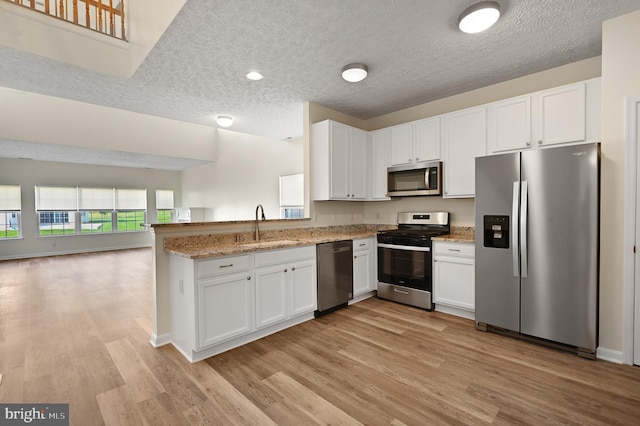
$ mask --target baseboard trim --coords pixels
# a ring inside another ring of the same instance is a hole
[[[71,255],[75,254],[92,253],[110,251],[145,248],[149,248],[154,247],[147,243],[139,244],[115,246],[103,247],[87,249],[53,251],[49,252],[31,253],[27,254],[4,256],[0,256],[0,261],[9,260],[29,259],[33,258],[57,256]],[[66,238],[65,236],[60,238]]]
[[[612,362],[618,364],[624,364],[623,359],[623,355],[622,351],[619,351],[601,347],[598,347],[596,351],[596,358],[602,360]]]
[[[171,335],[170,333],[166,333],[159,336],[154,333],[152,333],[150,341],[151,345],[155,348],[159,348],[160,347],[168,344],[171,343]]]

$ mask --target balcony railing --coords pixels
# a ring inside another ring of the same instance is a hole
[[[125,21],[125,13],[124,0],[4,0],[54,17],[78,25],[97,31],[122,40],[126,40]]]

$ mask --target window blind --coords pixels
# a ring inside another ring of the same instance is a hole
[[[36,210],[41,211],[72,211],[77,210],[78,206],[77,197],[78,192],[76,187],[55,187],[35,186],[36,202]]]
[[[21,211],[21,189],[20,185],[0,185],[0,211]]]
[[[165,209],[174,209],[174,190],[156,190],[156,209],[160,210]]]
[[[114,188],[79,188],[78,193],[80,210],[87,210],[110,211],[114,210]]]
[[[146,210],[146,189],[116,189],[116,210]]]

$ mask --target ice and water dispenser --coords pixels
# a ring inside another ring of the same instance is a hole
[[[508,249],[509,247],[509,224],[510,220],[509,216],[489,215],[484,215],[484,247]]]

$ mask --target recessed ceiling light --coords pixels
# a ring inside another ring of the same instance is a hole
[[[232,117],[228,116],[219,115],[216,119],[217,124],[222,127],[229,127],[233,124],[233,120]]]
[[[362,80],[367,77],[368,72],[368,68],[365,64],[359,63],[353,63],[347,65],[342,68],[342,78],[349,82],[358,82]]]
[[[252,71],[248,73],[247,72],[246,76],[248,79],[253,80],[255,81],[260,80],[263,78],[263,75],[260,73],[256,71]]]
[[[459,29],[466,33],[476,33],[484,31],[496,23],[500,16],[500,7],[498,3],[494,1],[482,1],[466,9],[459,17]]]

